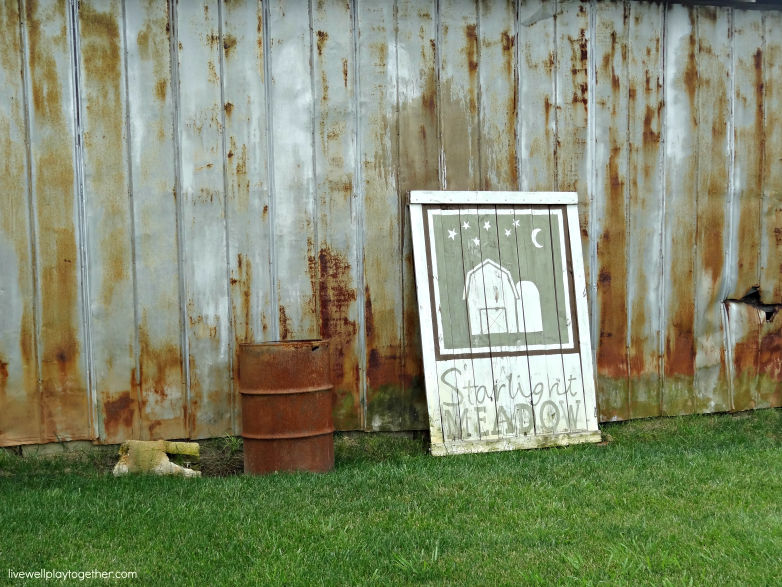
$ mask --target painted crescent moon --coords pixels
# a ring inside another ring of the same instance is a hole
[[[534,229],[531,234],[531,238],[533,243],[535,247],[540,248],[544,247],[542,246],[544,245],[539,244],[536,239],[536,234],[542,230],[540,229]]]

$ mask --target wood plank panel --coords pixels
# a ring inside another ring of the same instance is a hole
[[[467,314],[466,302],[461,298],[464,287],[464,277],[461,242],[461,234],[462,228],[459,207],[442,206],[442,214],[434,214],[427,220],[430,232],[430,255],[432,250],[437,260],[441,260],[442,266],[456,268],[442,274],[434,271],[434,263],[432,267],[432,284],[435,289],[433,293],[437,315],[433,316],[443,327],[438,329],[438,345],[455,348],[456,337],[453,328],[446,328],[447,319]],[[444,440],[451,441],[472,438],[474,432],[470,430],[471,413],[469,402],[469,391],[467,383],[475,380],[470,359],[436,360],[437,376],[438,406]],[[460,244],[459,248],[442,246],[458,238]],[[422,300],[429,308],[430,300]],[[439,295],[441,289],[446,293],[443,297]],[[423,278],[428,281],[428,275],[423,274]]]
[[[628,94],[628,61],[629,7],[623,0],[596,3],[594,48],[595,78],[594,86],[595,166],[595,188],[593,208],[596,254],[595,270],[597,283],[594,320],[597,324],[598,336],[596,342],[598,392],[601,421],[626,420],[629,416],[629,381],[627,281],[628,233]]]
[[[734,130],[732,214],[733,220],[733,230],[730,236],[730,251],[727,268],[730,272],[731,282],[727,298],[740,299],[760,284],[761,210],[763,189],[764,137],[763,12],[755,11],[734,10],[733,54],[734,74],[733,126]]]
[[[662,284],[661,249],[662,245],[663,201],[661,168],[663,153],[661,149],[663,101],[663,49],[661,41],[663,33],[664,9],[663,5],[645,5],[629,2],[628,39],[628,183],[628,230],[629,234],[627,268],[629,371],[629,418],[657,417],[660,413],[660,300]]]
[[[399,0],[397,21],[397,46],[399,60],[398,99],[399,123],[399,190],[402,200],[403,307],[404,319],[403,347],[404,361],[401,422],[405,429],[426,429],[426,399],[423,378],[420,328],[416,300],[412,244],[408,200],[410,189],[440,189],[439,166],[440,142],[438,124],[438,105],[436,54],[436,3],[432,0]]]
[[[591,341],[589,334],[589,321],[587,299],[587,288],[581,289],[580,284],[585,283],[583,261],[583,254],[579,254],[578,248],[580,244],[578,240],[579,231],[577,211],[576,207],[569,205],[566,212],[567,216],[567,227],[573,252],[571,257],[573,282],[575,286],[575,296],[577,315],[577,323],[579,347],[579,356],[584,394],[584,412],[587,430],[598,432],[598,412],[594,373],[593,367]],[[574,362],[574,358],[568,360]]]
[[[127,438],[137,438],[139,434],[139,393],[136,375],[136,328],[133,259],[133,203],[131,197],[131,181],[128,166],[128,151],[124,32],[125,25],[121,2],[117,0],[90,0],[79,3],[80,61],[80,97],[82,101],[84,196],[85,200],[90,301],[93,374],[98,406],[99,438],[104,443],[118,443]]]
[[[439,3],[440,27],[440,89],[439,94],[442,125],[441,135],[443,190],[478,190],[480,185],[479,142],[480,131],[479,120],[479,81],[478,77],[479,47],[477,28],[478,24],[477,3],[458,0],[443,0]]]
[[[229,290],[226,263],[225,193],[223,171],[223,108],[220,89],[220,38],[217,0],[181,3],[177,7],[177,19],[179,74],[179,114],[183,233],[185,248],[185,275],[188,328],[190,383],[189,426],[191,438],[205,438],[225,434],[232,430],[231,411]]]
[[[417,284],[422,285],[422,294],[418,298],[418,307],[421,318],[422,346],[425,364],[424,371],[426,380],[425,385],[427,396],[427,409],[429,416],[430,436],[434,444],[442,444],[447,433],[453,438],[462,437],[458,409],[458,395],[455,404],[443,405],[441,398],[447,403],[453,401],[454,396],[453,391],[459,391],[452,386],[449,391],[447,382],[440,377],[445,374],[434,361],[435,347],[440,342],[434,339],[433,325],[438,316],[433,316],[428,278],[429,266],[429,255],[427,251],[427,263],[416,262],[415,267]],[[412,206],[411,211],[411,224],[412,236],[417,250],[426,249],[426,234],[430,227],[429,219],[425,220],[421,206]],[[445,425],[443,421],[443,416],[451,416],[451,421]],[[443,367],[449,367],[445,361]]]
[[[678,5],[668,5],[666,16],[665,49],[665,207],[663,253],[663,277],[665,288],[663,296],[664,331],[664,378],[661,405],[661,415],[691,414],[695,407],[692,388],[695,365],[694,315],[695,311],[694,251],[696,242],[695,225],[696,220],[698,111],[697,92],[697,14],[695,8]]]
[[[504,269],[503,260],[500,253],[499,224],[495,206],[479,208],[478,224],[480,237],[479,249],[481,257],[484,288],[485,306],[497,305],[501,300],[505,306],[508,300],[515,302],[515,292],[511,291],[512,284],[502,280],[490,279],[490,274],[496,275],[496,269],[484,263],[488,260],[499,263],[499,267]],[[503,386],[507,390],[506,380],[512,375],[512,358],[497,355],[500,345],[490,329],[488,339],[491,370],[491,377],[486,381],[488,400],[493,403],[494,415],[489,437],[513,436],[512,420],[514,411],[514,403],[509,393],[502,393]],[[509,265],[515,257],[505,260]],[[511,322],[506,315],[506,322]],[[465,282],[465,289],[469,286]]]
[[[269,34],[273,139],[273,157],[275,190],[274,199],[275,215],[274,219],[275,261],[278,268],[279,336],[281,340],[316,338],[318,334],[318,280],[315,183],[313,164],[313,101],[311,71],[311,33],[309,25],[309,4],[302,2],[286,2],[282,0],[271,0],[269,6]]]
[[[335,427],[342,430],[360,429],[363,416],[361,405],[361,380],[358,311],[358,235],[355,227],[357,210],[354,192],[356,172],[355,116],[353,26],[350,8],[345,2],[331,0],[317,3],[313,11],[313,24],[316,46],[313,53],[315,121],[315,163],[318,198],[318,245],[320,336],[331,340],[332,373],[335,392],[333,415]]]
[[[0,159],[0,182],[3,187],[3,196],[0,200],[0,273],[3,284],[0,288],[0,307],[4,308],[0,316],[0,445],[15,445],[39,442],[41,410],[38,376],[35,311],[35,289],[30,210],[29,205],[30,190],[25,111],[27,107],[24,86],[19,6],[16,2],[0,3],[0,144],[3,155]]]
[[[763,202],[761,212],[761,258],[760,295],[763,303],[782,303],[782,236],[779,231],[782,226],[782,160],[776,155],[782,151],[782,33],[782,11],[768,11],[763,15],[764,25],[763,78],[765,115],[763,194]]]
[[[698,7],[698,73],[697,77],[698,143],[696,258],[695,270],[696,286],[696,308],[694,332],[696,343],[694,394],[696,412],[726,411],[731,408],[723,334],[723,302],[726,289],[726,240],[728,236],[727,207],[729,188],[729,130],[731,111],[731,35],[730,12],[729,8]]]
[[[529,363],[528,356],[502,357],[493,356],[495,396],[498,413],[498,432],[500,436],[515,436],[534,433],[534,406],[531,401]],[[516,298],[516,292],[511,289],[521,281],[521,269],[520,252],[526,252],[523,242],[515,223],[516,218],[515,209],[504,207],[497,207],[495,226],[495,233],[492,237],[498,244],[497,256],[500,266],[508,270],[514,276],[511,284],[501,283],[503,288],[502,297],[506,300]],[[519,338],[523,345],[527,345],[526,327],[523,298],[517,305],[517,320],[519,331],[525,333]],[[492,344],[492,355],[497,347],[502,345]]]
[[[496,429],[497,408],[493,400],[492,385],[494,378],[492,360],[488,357],[471,357],[473,380],[467,382],[468,411],[471,422],[468,426],[469,431],[477,438],[481,440],[497,438],[497,434],[492,432]],[[490,213],[489,209],[477,208],[462,208],[460,212],[463,272],[465,281],[465,289],[464,298],[468,298],[469,278],[473,274],[474,288],[485,295],[487,271],[484,271],[483,263],[485,259],[483,251],[485,236],[481,228]],[[471,354],[476,352],[473,342],[476,329],[470,324],[470,338]]]
[[[361,166],[364,226],[364,284],[367,380],[365,428],[372,430],[398,430],[401,423],[398,416],[404,409],[402,398],[403,305],[402,296],[402,244],[401,239],[402,209],[399,199],[398,159],[398,120],[396,106],[398,79],[394,5],[374,0],[357,5],[359,39],[358,45],[359,93],[358,99],[360,123],[358,131],[359,159]]]
[[[130,117],[130,171],[133,181],[133,207],[138,334],[138,370],[136,377],[140,397],[139,438],[149,440],[188,437],[187,392],[184,378],[182,309],[181,304],[177,215],[176,170],[174,143],[174,101],[171,74],[170,20],[167,5],[143,0],[125,0],[128,90],[128,110]]]
[[[84,323],[84,311],[79,202],[77,197],[75,120],[71,34],[72,24],[68,15],[69,5],[59,0],[25,3],[26,62],[29,68],[29,110],[32,192],[38,289],[41,378],[42,424],[41,442],[50,442],[93,438],[87,370],[87,350]]]
[[[222,55],[223,67],[222,86],[225,127],[226,219],[228,226],[228,254],[233,342],[233,429],[235,434],[241,431],[241,398],[238,391],[238,358],[239,344],[272,340],[272,321],[276,319],[276,309],[272,308],[271,239],[269,179],[267,165],[267,122],[266,81],[264,77],[263,10],[261,1],[243,3],[223,2],[222,7]]]

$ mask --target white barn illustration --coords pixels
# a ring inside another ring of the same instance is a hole
[[[534,283],[529,281],[522,281],[514,285],[510,272],[492,260],[485,260],[468,272],[465,278],[465,286],[463,297],[467,302],[470,331],[471,335],[501,333],[541,332],[543,328],[539,292]]]

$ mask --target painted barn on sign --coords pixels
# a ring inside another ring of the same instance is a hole
[[[562,191],[578,193],[578,219],[586,297],[599,421],[782,406],[782,160],[782,11],[777,3],[732,1],[510,0],[8,0],[0,6],[0,446],[78,440],[115,444],[127,439],[196,439],[241,432],[237,352],[241,343],[329,337],[333,356],[333,421],[339,430],[426,430],[429,417],[408,203],[411,190]],[[458,244],[468,257],[459,282],[449,282],[442,299],[460,309],[443,325],[445,354],[492,346],[547,348],[571,343],[567,320],[552,309],[553,297],[535,267],[557,265],[558,220],[544,227],[541,215],[497,213],[490,219],[477,207],[457,224],[447,214],[433,217],[444,232],[437,258],[451,264]],[[486,241],[485,221],[500,239],[518,237],[535,264],[523,267],[473,253]],[[531,413],[520,407],[514,429],[535,430]],[[554,430],[554,406],[546,404],[544,425]],[[568,420],[557,400],[558,429]],[[482,301],[474,284],[492,285]]]

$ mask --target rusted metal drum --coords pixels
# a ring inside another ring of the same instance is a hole
[[[332,391],[329,340],[305,340],[240,345],[239,360],[239,387],[242,399],[242,409],[245,473],[262,474],[278,471],[299,471],[327,472],[333,468],[334,462],[332,407]]]

